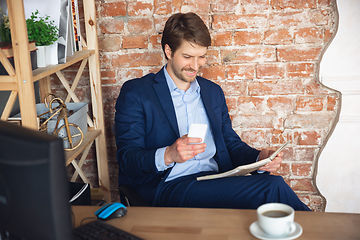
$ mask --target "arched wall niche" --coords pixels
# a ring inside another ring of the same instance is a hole
[[[348,0],[344,1],[337,1],[337,31],[335,35],[324,53],[320,62],[319,75],[320,82],[325,86],[339,92],[341,97],[340,105],[336,119],[333,124],[331,132],[324,143],[318,155],[315,178],[315,185],[322,195],[326,200],[326,205],[323,207],[326,212],[337,212],[360,213],[360,191],[358,191],[358,186],[360,182],[360,137],[360,35],[359,28],[360,16],[359,12],[360,8],[360,1],[356,0]]]

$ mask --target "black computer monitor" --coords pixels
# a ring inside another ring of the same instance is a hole
[[[72,234],[71,211],[69,203],[69,189],[65,164],[65,160],[62,140],[49,134],[33,130],[2,121],[0,121],[0,233],[3,235],[3,239],[10,239],[63,240],[72,239]],[[4,237],[8,235],[12,237]]]

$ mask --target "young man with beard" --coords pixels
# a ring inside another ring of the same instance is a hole
[[[194,13],[178,13],[171,16],[165,24],[162,39],[162,47],[168,63],[156,74],[150,74],[138,79],[129,80],[123,85],[117,101],[115,118],[117,153],[117,160],[119,164],[119,185],[131,185],[142,195],[151,206],[178,207],[195,207],[256,209],[259,205],[269,202],[280,202],[288,204],[296,210],[309,210],[280,176],[268,175],[278,169],[282,161],[281,153],[270,163],[259,169],[264,173],[255,172],[250,176],[232,177],[200,181],[195,180],[200,176],[228,171],[238,166],[252,163],[269,156],[269,149],[257,150],[244,143],[232,128],[223,90],[216,84],[197,75],[206,62],[207,49],[211,44],[211,38],[205,23]],[[191,123],[199,123],[208,125],[204,142],[199,138],[191,138],[187,136]]]

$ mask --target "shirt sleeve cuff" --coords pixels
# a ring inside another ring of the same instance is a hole
[[[155,162],[157,169],[159,172],[164,171],[169,168],[172,167],[173,167],[174,163],[168,164],[170,165],[165,165],[164,157],[165,151],[167,147],[163,147],[156,150],[155,155]]]

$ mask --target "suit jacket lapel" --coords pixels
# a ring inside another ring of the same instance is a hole
[[[204,107],[208,116],[208,117],[211,127],[216,145],[218,145],[216,141],[221,135],[221,131],[219,123],[213,110],[213,106],[211,106],[211,93],[206,84],[198,78],[198,82],[200,86],[200,91]]]
[[[157,73],[154,79],[155,81],[155,85],[154,83],[153,87],[158,97],[160,103],[173,129],[177,135],[179,137],[180,137],[175,110],[173,104],[173,103],[167,83],[165,77],[163,69]]]
[[[221,126],[221,124],[216,117],[214,110],[213,112],[213,107],[211,103],[212,92],[208,86],[205,82],[198,78],[198,82],[200,86],[201,95],[204,107],[206,111],[210,124],[213,135],[214,140],[218,156],[218,158],[213,158],[217,161],[220,171],[227,171],[231,169],[232,169],[231,159],[224,157],[229,155],[227,155],[223,154],[226,150],[225,142],[223,140],[223,136]]]

